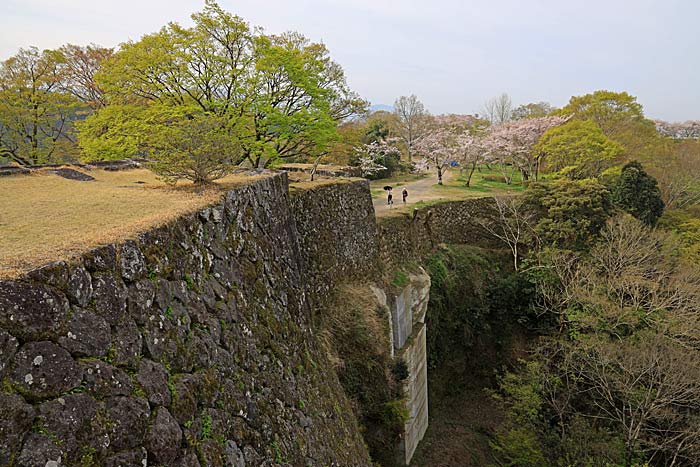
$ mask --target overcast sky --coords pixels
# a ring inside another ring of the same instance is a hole
[[[599,89],[631,92],[643,105],[648,117],[670,120],[700,119],[700,0],[691,0],[359,0],[220,0],[221,6],[271,33],[294,29],[328,46],[334,59],[344,67],[351,86],[374,104],[392,104],[397,96],[415,93],[432,113],[477,113],[486,99],[502,92],[509,93],[517,104],[543,100],[562,107],[571,95],[580,95]],[[55,48],[65,43],[115,45],[154,31],[170,21],[189,24],[189,15],[203,6],[203,0],[0,0],[0,58],[5,59],[22,47]]]

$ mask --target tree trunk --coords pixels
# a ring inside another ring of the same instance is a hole
[[[437,167],[438,179],[438,184],[441,185],[443,184],[442,177],[442,168],[439,164]]]
[[[473,162],[471,168],[471,169],[468,173],[466,181],[466,186],[469,187],[470,187],[470,182],[477,165],[476,162]]]
[[[315,161],[312,168],[311,173],[311,181],[314,181],[314,177],[316,173],[317,169],[318,166],[323,155],[319,155]]]

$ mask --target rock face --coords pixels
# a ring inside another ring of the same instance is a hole
[[[121,244],[101,246],[74,263],[54,263],[13,281],[0,282],[0,420],[0,465],[22,466],[83,465],[128,466],[159,465],[186,466],[322,465],[367,466],[372,465],[348,400],[310,328],[310,291],[321,284],[325,266],[316,266],[314,258],[327,253],[328,263],[339,269],[333,280],[375,267],[377,250],[376,229],[367,187],[361,182],[344,183],[324,206],[313,207],[319,198],[299,196],[291,203],[286,174],[279,174],[233,189],[217,204]],[[361,234],[354,239],[333,238],[351,227],[356,222]],[[353,219],[333,227],[331,213],[339,209]],[[319,211],[325,216],[314,232],[311,220]],[[319,242],[334,243],[339,242],[333,251]]]

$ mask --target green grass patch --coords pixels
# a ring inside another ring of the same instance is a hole
[[[404,272],[399,270],[395,272],[394,277],[392,281],[392,285],[396,287],[402,287],[406,285],[409,281],[408,275]]]

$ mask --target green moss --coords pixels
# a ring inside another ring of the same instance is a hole
[[[410,414],[404,399],[397,399],[385,403],[381,412],[381,415],[384,425],[398,431],[403,430],[405,423],[409,420]]]
[[[395,272],[394,277],[391,283],[394,287],[398,287],[400,288],[405,286],[409,281],[408,275],[404,272],[400,270],[399,270]]]
[[[279,464],[283,463],[283,460],[277,437],[276,437],[274,441],[271,444],[271,448],[273,452],[275,458],[275,462]]]
[[[83,446],[80,453],[82,453],[80,463],[81,467],[90,467],[98,465],[95,460],[96,450],[93,446]]]
[[[187,274],[185,274],[184,279],[186,283],[188,291],[189,290],[194,290],[196,286],[196,284],[192,276]]]
[[[204,414],[202,418],[202,439],[205,440],[211,438],[212,432],[212,419],[210,415],[208,414]]]
[[[15,393],[15,389],[13,385],[13,384],[9,378],[4,378],[2,381],[1,385],[2,391],[4,394],[11,394]]]

